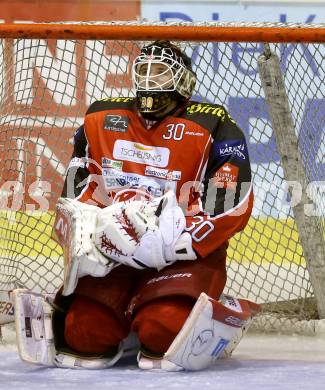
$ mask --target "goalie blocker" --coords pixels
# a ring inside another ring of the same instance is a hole
[[[208,367],[214,363],[218,358],[229,357],[247,330],[254,315],[260,311],[260,306],[247,300],[237,299],[227,296],[222,296],[218,302],[202,292],[187,320],[167,351],[161,359],[149,356],[141,350],[138,354],[138,364],[141,369],[160,369],[169,371],[190,370],[200,370]],[[16,331],[19,354],[22,360],[30,363],[67,368],[101,369],[111,367],[123,356],[128,356],[137,352],[139,348],[137,340],[132,333],[120,343],[115,352],[104,356],[82,356],[75,354],[71,351],[57,348],[54,333],[52,298],[24,290],[19,289],[14,291]]]

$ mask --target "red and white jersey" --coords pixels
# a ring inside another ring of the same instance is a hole
[[[223,106],[188,101],[180,110],[158,122],[148,129],[143,119],[139,116],[134,98],[122,97],[97,101],[90,106],[85,116],[84,124],[76,132],[74,138],[74,152],[70,163],[62,196],[77,198],[81,201],[105,207],[114,202],[138,197],[142,194],[161,196],[166,190],[171,189],[176,193],[179,202],[185,213],[187,221],[187,229],[192,235],[194,248],[200,256],[205,257],[223,244],[227,243],[229,238],[245,227],[251,213],[253,199],[250,164],[246,142],[243,134]]]

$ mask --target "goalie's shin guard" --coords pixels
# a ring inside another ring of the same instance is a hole
[[[47,297],[22,289],[14,290],[15,310],[16,333],[19,355],[22,360],[30,363],[48,366],[54,366],[64,368],[99,369],[107,368],[113,366],[121,357],[125,351],[124,342],[120,343],[118,350],[114,356],[106,357],[97,356],[91,357],[81,357],[76,354],[66,353],[55,349],[52,321],[53,308],[49,302],[52,297]],[[131,350],[130,345],[127,349]]]
[[[227,296],[222,296],[219,302],[202,293],[199,298],[182,328],[165,354],[163,359],[174,363],[176,367],[181,367],[188,370],[199,370],[204,369],[212,365],[218,358],[230,356],[233,350],[237,345],[248,328],[254,315],[260,311],[260,306],[247,300],[237,299]]]

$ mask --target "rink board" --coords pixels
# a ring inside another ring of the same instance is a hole
[[[294,263],[301,266],[305,265],[296,224],[292,218],[288,218],[284,220],[276,219],[271,217],[255,218],[251,217],[248,224],[242,233],[236,235],[230,242],[230,246],[228,250],[228,257],[233,262],[243,263],[247,262],[251,263],[260,264],[263,262],[270,262],[281,266],[285,262]],[[52,230],[54,219],[54,213],[50,212],[39,214],[35,213],[11,212],[8,216],[3,210],[0,214],[0,250],[7,250],[32,258],[36,258],[39,254],[45,257],[54,256],[60,257],[62,254],[62,249],[52,237]]]

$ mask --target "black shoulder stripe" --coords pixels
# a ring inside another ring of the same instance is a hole
[[[202,103],[193,101],[189,101],[185,108],[180,116],[184,118],[194,122],[206,129],[212,134],[214,134],[220,122],[224,122],[226,117],[230,116],[224,107],[216,104]]]
[[[91,104],[86,113],[86,115],[97,112],[106,110],[115,109],[132,109],[134,102],[135,98],[131,97],[119,97],[115,98],[108,98],[96,101],[95,102]]]

